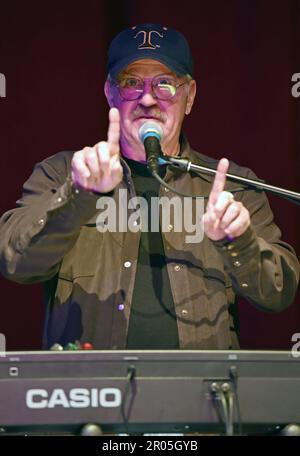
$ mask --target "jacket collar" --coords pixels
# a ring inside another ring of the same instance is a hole
[[[193,150],[190,145],[185,135],[181,132],[180,139],[180,155],[182,158],[186,158],[190,160],[194,163],[214,169],[217,167],[218,161]],[[124,172],[126,179],[131,178],[131,169],[122,156],[121,155],[120,159]],[[202,172],[198,174],[202,178],[208,182],[212,182],[215,176]],[[181,174],[183,172],[180,170],[174,170],[177,171]]]

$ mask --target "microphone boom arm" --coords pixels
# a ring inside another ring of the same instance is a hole
[[[268,191],[272,193],[288,199],[296,204],[300,204],[300,193],[268,184],[261,180],[251,179],[233,174],[229,173],[226,173],[226,177],[231,180],[235,181],[254,188],[260,190],[264,190]],[[195,164],[187,159],[174,157],[170,156],[162,155],[159,158],[160,163],[166,163],[170,164],[187,172],[193,171],[199,174],[203,173],[216,175],[217,170]]]

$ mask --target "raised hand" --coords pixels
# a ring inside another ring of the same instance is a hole
[[[226,237],[233,239],[239,237],[246,231],[250,224],[250,216],[248,211],[241,202],[235,201],[231,192],[224,191],[226,180],[226,174],[229,167],[229,161],[223,157],[218,164],[217,171],[209,197],[206,212],[203,217],[204,225],[204,231],[208,238],[212,240],[220,240]]]
[[[74,184],[86,190],[102,193],[106,193],[112,190],[122,181],[123,171],[120,161],[120,149],[119,145],[120,131],[120,120],[119,111],[115,108],[111,108],[109,114],[109,124],[107,141],[102,141],[98,143],[93,147],[86,147],[79,151],[74,153],[71,165],[72,171],[72,180]]]

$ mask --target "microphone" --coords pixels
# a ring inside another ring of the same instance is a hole
[[[163,137],[163,130],[161,126],[157,123],[152,121],[147,121],[140,127],[139,132],[139,137],[145,148],[148,168],[152,174],[158,172],[159,158],[162,153],[160,142]]]

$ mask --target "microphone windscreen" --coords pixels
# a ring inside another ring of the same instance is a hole
[[[161,126],[156,122],[152,121],[145,121],[147,122],[143,123],[139,130],[139,137],[142,143],[144,143],[145,139],[150,136],[155,137],[156,137],[160,142],[163,137],[163,130]]]

